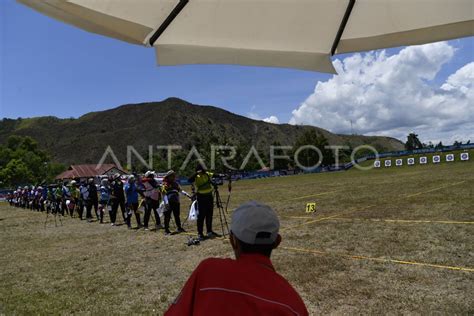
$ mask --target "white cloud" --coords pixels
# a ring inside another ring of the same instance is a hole
[[[355,54],[342,60],[335,60],[334,64],[338,74],[324,82],[318,82],[313,93],[292,113],[290,124],[307,124],[319,126],[338,133],[351,133],[351,120],[354,132],[359,134],[392,136],[403,140],[410,131],[416,131],[424,141],[440,141],[448,143],[456,139],[461,140],[474,139],[474,61],[455,71],[441,86],[436,86],[433,81],[443,65],[453,58],[455,48],[443,42],[404,48],[397,54],[389,56],[383,51],[377,53]]]
[[[261,117],[257,114],[252,112],[248,112],[247,115],[248,118],[255,120],[261,120]]]
[[[262,119],[260,115],[256,113],[255,114],[256,107],[254,106],[252,106],[251,111],[247,113],[247,117],[248,117],[254,120],[258,120],[263,121],[269,123],[278,124],[280,123],[278,117],[271,115],[268,117]]]
[[[261,120],[260,116],[255,112],[256,108],[256,107],[254,104],[251,108],[250,112],[247,112],[247,117],[248,117],[255,120]]]
[[[280,123],[278,118],[275,116],[272,115],[268,117],[263,119],[263,121],[269,123],[278,124]]]

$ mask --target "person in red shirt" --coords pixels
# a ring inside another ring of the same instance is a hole
[[[273,249],[277,248],[281,241],[281,237],[278,232],[280,224],[276,213],[268,206],[252,201],[242,205],[233,212],[231,226],[230,240],[236,259],[228,259],[210,258],[202,261],[189,278],[181,292],[164,315],[170,316],[175,315],[270,315],[274,316],[293,315],[309,315],[303,301],[293,287],[280,275],[276,272],[271,262],[270,257]]]

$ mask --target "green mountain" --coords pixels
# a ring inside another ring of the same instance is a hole
[[[268,146],[276,142],[282,145],[292,145],[299,136],[309,129],[315,129],[324,135],[332,145],[349,145],[353,147],[364,144],[372,145],[380,151],[402,150],[404,146],[399,140],[387,137],[334,134],[324,129],[308,126],[295,126],[287,124],[272,124],[243,117],[216,107],[195,105],[176,98],[170,98],[160,102],[123,105],[110,110],[88,113],[76,119],[61,119],[49,116],[45,117],[14,119],[3,119],[0,123],[0,143],[4,143],[10,135],[29,136],[37,140],[41,148],[47,150],[56,161],[66,164],[89,163],[97,163],[109,145],[122,163],[126,162],[127,145],[133,145],[135,149],[146,157],[149,145],[180,145],[187,149],[194,145],[199,149],[202,144],[254,145],[260,149],[268,151]]]

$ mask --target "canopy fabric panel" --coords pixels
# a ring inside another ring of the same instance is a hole
[[[385,0],[381,1],[373,0],[357,0],[337,49],[337,53],[344,53],[362,51],[401,46],[421,44],[470,36],[474,35],[474,0]]]
[[[146,37],[158,26],[163,22],[178,2],[178,0],[19,0],[17,1],[28,6],[48,16],[90,32],[114,38],[135,44],[145,44]]]
[[[334,72],[330,57],[333,49],[335,53],[346,53],[406,45],[420,44],[474,35],[474,0],[469,0],[17,0],[22,3],[44,14],[85,30],[132,43],[156,47],[158,65],[196,64],[231,64],[286,67],[325,72]]]
[[[228,0],[224,1],[192,0],[178,16],[167,30],[155,43],[159,64],[208,63],[288,67],[329,72],[334,72],[329,53],[338,28],[347,6],[347,0],[299,0],[295,1],[279,0]]]

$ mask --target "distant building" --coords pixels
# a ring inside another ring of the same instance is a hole
[[[56,175],[56,180],[71,180],[73,179],[86,180],[89,178],[98,178],[113,175],[117,173],[123,175],[128,173],[120,169],[114,164],[104,164],[100,165],[90,164],[85,164],[83,165],[72,165],[65,171],[57,176]]]

